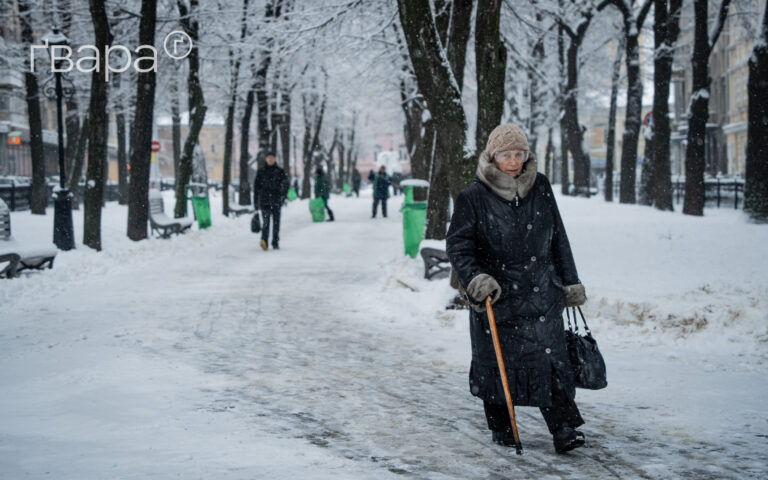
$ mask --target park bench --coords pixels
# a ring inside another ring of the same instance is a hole
[[[229,203],[229,215],[237,217],[244,214],[250,214],[255,212],[254,208],[250,205],[240,205],[236,203],[235,198],[235,188],[231,184],[228,189]]]
[[[161,192],[153,189],[149,193],[149,217],[151,229],[151,233],[156,233],[162,238],[168,238],[174,234],[179,234],[191,228],[193,220],[187,217],[175,219],[169,217],[164,213],[163,198]]]
[[[424,267],[425,271],[424,278],[430,280],[434,278],[444,278],[449,276],[451,268],[450,262],[447,253],[443,250],[429,247],[425,247],[420,250],[420,254],[424,262]]]
[[[35,269],[52,268],[54,260],[58,251],[56,248],[48,247],[23,247],[11,236],[10,210],[4,201],[0,198],[0,277],[12,278],[17,275],[22,271],[30,269]]]

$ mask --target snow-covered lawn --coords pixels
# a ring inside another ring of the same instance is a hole
[[[403,197],[389,199],[390,218],[370,219],[370,190],[360,198],[331,197],[336,223],[311,223],[306,201],[296,201],[283,210],[281,250],[262,252],[246,218],[226,219],[220,216],[220,198],[213,196],[213,227],[167,240],[131,241],[125,237],[126,209],[110,202],[104,211],[102,253],[81,246],[82,212],[74,213],[78,250],[59,253],[54,268],[0,283],[0,478],[104,479],[109,478],[335,479],[390,478],[468,479],[473,478],[765,478],[768,473],[768,227],[748,224],[738,211],[707,209],[704,219],[575,197],[558,199],[589,301],[584,310],[608,364],[609,387],[601,391],[578,391],[577,400],[586,421],[587,447],[564,456],[556,455],[537,408],[517,409],[525,455],[491,444],[480,402],[468,393],[469,343],[466,312],[443,309],[452,293],[446,281],[424,281],[421,259],[403,257],[399,205]],[[42,217],[12,212],[13,236],[22,243],[50,242],[53,214]]]

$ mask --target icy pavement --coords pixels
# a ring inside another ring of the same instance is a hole
[[[370,219],[369,199],[331,199],[337,222],[312,225],[304,202],[286,208],[280,251],[261,252],[245,218],[230,220],[214,217],[214,228],[165,241],[123,242],[116,233],[111,248],[97,255],[82,248],[57,260],[55,269],[0,284],[0,478],[104,479],[117,478],[330,479],[405,478],[433,479],[764,478],[768,475],[768,427],[766,343],[739,338],[724,346],[690,335],[671,341],[643,341],[644,324],[615,322],[611,312],[626,313],[616,300],[620,286],[608,279],[596,283],[595,311],[601,313],[592,326],[608,361],[609,387],[601,392],[578,392],[577,400],[585,420],[586,448],[557,456],[537,408],[517,409],[524,456],[491,443],[480,402],[467,392],[469,349],[466,313],[442,310],[450,291],[443,283],[420,280],[421,261],[401,257],[398,196],[390,200],[390,219]],[[578,251],[589,225],[567,216],[571,203],[565,202],[564,213],[579,264],[589,263]],[[679,303],[632,298],[658,312],[681,307]],[[33,229],[32,221],[14,213],[20,227]],[[697,286],[682,275],[679,288],[688,291]]]

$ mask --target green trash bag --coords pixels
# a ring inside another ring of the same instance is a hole
[[[191,199],[194,212],[196,218],[200,229],[204,229],[211,226],[211,220],[210,207],[208,197],[202,196],[192,196]]]
[[[297,199],[299,197],[298,196],[295,189],[292,187],[290,187],[288,191],[286,196],[289,201],[293,201]]]
[[[315,198],[309,200],[309,209],[312,216],[313,222],[321,222],[325,221],[325,207],[323,199],[319,198]]]
[[[349,194],[351,189],[349,183],[345,183],[347,182],[343,183],[343,191],[345,194]]]
[[[415,202],[413,203],[407,203],[402,206],[401,211],[403,215],[403,234],[405,254],[413,258],[418,255],[420,242],[423,238],[426,216],[426,202]]]

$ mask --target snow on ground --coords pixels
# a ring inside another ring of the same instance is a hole
[[[390,218],[370,219],[370,190],[361,199],[331,197],[337,222],[311,223],[306,202],[294,202],[283,210],[281,251],[261,251],[245,217],[227,220],[220,215],[220,198],[213,196],[213,227],[167,240],[131,241],[125,237],[126,208],[110,203],[104,211],[104,251],[97,253],[79,244],[76,251],[59,253],[53,269],[0,283],[0,478],[102,479],[107,478],[449,478],[765,478],[768,471],[768,353],[766,228],[750,224],[735,210],[709,210],[703,219],[658,212],[645,207],[607,204],[598,199],[558,198],[589,302],[584,310],[608,364],[609,387],[601,391],[578,391],[577,400],[586,420],[587,447],[563,456],[556,455],[537,408],[517,409],[525,453],[521,457],[490,442],[480,402],[467,392],[469,343],[466,312],[443,309],[453,294],[446,281],[424,281],[421,260],[402,256],[399,196],[389,200]],[[14,238],[24,244],[50,241],[52,219],[15,211],[12,216]],[[75,212],[76,238],[82,237],[82,212]],[[166,210],[171,211],[172,197],[166,191]]]

